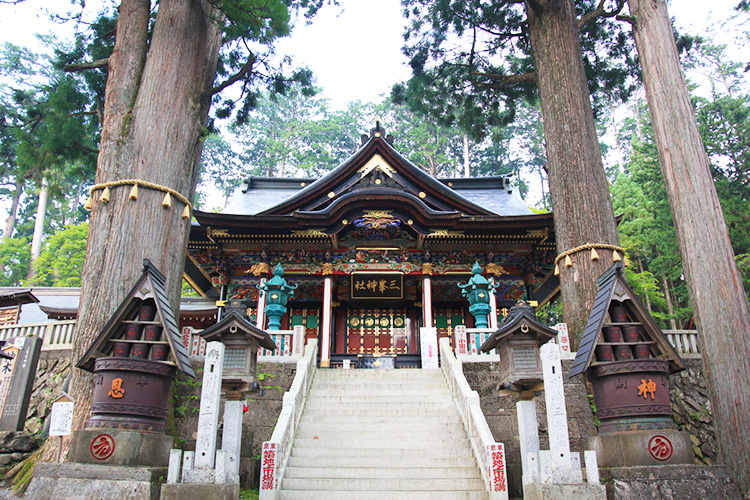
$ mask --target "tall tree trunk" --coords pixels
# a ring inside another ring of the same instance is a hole
[[[669,281],[666,276],[661,277],[663,281],[662,283],[664,290],[665,301],[666,301],[667,312],[670,316],[669,324],[671,329],[677,329],[677,325],[676,320],[674,317],[674,308],[670,290],[670,285]]]
[[[100,183],[132,178],[141,179],[174,189],[192,200],[198,175],[203,132],[206,125],[221,38],[220,15],[208,0],[160,0],[149,47],[147,42],[150,5],[149,0],[121,0],[115,46],[110,60],[96,182]],[[171,208],[162,207],[163,192],[140,188],[138,200],[128,199],[130,188],[125,186],[111,189],[111,200],[107,203],[100,202],[96,193],[90,224],[73,358],[74,362],[78,360],[118,306],[141,273],[143,258],[149,258],[166,276],[166,287],[173,305],[178,306],[189,228],[189,219],[182,219],[183,205],[175,198]],[[91,374],[74,368],[70,385],[72,396],[76,401],[73,429],[83,428],[90,413],[92,391]]]
[[[463,151],[464,173],[464,177],[468,178],[471,177],[470,168],[469,140],[469,137],[467,133],[463,133]]]
[[[729,239],[723,214],[710,172],[708,159],[702,143],[679,60],[665,0],[629,0],[635,35],[662,171],[671,208],[690,299],[702,343],[702,352],[705,370],[713,396],[712,411],[723,462],[731,468],[740,488],[746,496],[750,493],[750,343],[750,309]]]
[[[11,238],[14,232],[20,198],[23,192],[25,180],[21,175],[16,180],[14,188],[11,197],[11,206],[9,210],[9,214],[6,220],[6,226],[3,235],[3,239]]]
[[[48,201],[49,187],[49,182],[46,177],[43,177],[38,198],[38,203],[31,246],[29,269],[27,276],[27,281],[32,282],[35,275],[34,263],[38,258],[41,252],[42,241]]]
[[[526,2],[529,28],[540,95],[547,155],[550,196],[554,213],[557,248],[560,254],[586,243],[620,245],[596,132],[583,63],[577,21],[572,0],[538,0]],[[597,250],[600,257],[598,261],[590,261],[590,251],[579,252],[571,256],[573,267],[566,267],[561,261],[560,272],[563,316],[569,327],[573,348],[577,348],[597,293],[596,279],[612,264],[612,251]]]
[[[648,311],[650,315],[653,315],[652,307],[650,298],[648,293],[646,292],[645,292],[643,297],[646,303],[646,306]],[[641,258],[638,258],[638,261],[640,273],[644,272],[643,262]]]

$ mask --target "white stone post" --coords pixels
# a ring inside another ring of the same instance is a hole
[[[468,355],[468,345],[466,327],[465,325],[457,325],[454,329],[454,333],[456,342],[455,353],[457,357],[460,355]]]
[[[562,369],[559,346],[550,342],[540,347],[540,352],[543,370],[544,388],[550,449],[549,458],[550,481],[553,483],[568,484],[576,483],[572,465],[564,390]],[[545,467],[544,461],[541,467]]]
[[[216,447],[221,388],[225,345],[220,342],[208,342],[206,349],[197,434],[194,467],[187,476],[189,483],[214,483],[214,463],[216,452]]]
[[[330,367],[330,348],[332,317],[332,300],[333,284],[331,276],[327,275],[324,279],[324,292],[323,313],[322,330],[320,350],[321,355],[320,360],[320,365],[322,368],[326,368]]]
[[[519,434],[519,445],[521,453],[522,465],[522,476],[524,485],[540,482],[539,458],[540,447],[537,418],[536,403],[532,400],[521,400],[516,403]]]
[[[293,328],[293,346],[292,355],[298,357],[302,357],[303,355],[304,344],[305,336],[305,326],[301,325],[295,325]]]
[[[170,452],[168,467],[167,484],[176,484],[179,482],[180,474],[180,468],[182,460],[182,450],[178,449],[171,449]]]
[[[195,451],[186,451],[183,456],[183,462],[182,473],[181,477],[183,483],[187,482],[188,477],[190,473],[193,469],[194,463],[194,459]]]
[[[491,309],[489,317],[489,328],[494,329],[498,329],[497,303],[496,296],[494,290],[490,290],[489,295],[489,302]]]
[[[222,443],[221,449],[227,452],[226,478],[225,482],[235,484],[239,483],[239,470],[241,451],[241,442],[242,424],[244,401],[226,401],[224,409]],[[217,466],[217,475],[218,473],[218,464]]]
[[[431,328],[433,327],[432,296],[431,289],[431,280],[430,275],[423,275],[423,313],[424,327]]]

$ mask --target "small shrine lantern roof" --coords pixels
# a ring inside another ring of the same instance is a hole
[[[94,371],[95,360],[101,357],[113,356],[114,341],[123,342],[129,342],[122,339],[128,323],[134,323],[138,315],[139,308],[147,301],[154,304],[156,309],[154,320],[147,323],[162,327],[162,336],[166,341],[154,341],[153,344],[168,344],[172,361],[163,361],[167,363],[172,362],[183,372],[190,376],[195,377],[194,371],[189,361],[188,354],[182,340],[177,322],[165,290],[166,278],[148,259],[144,259],[142,274],[115,312],[78,362],[76,366],[87,371]]]
[[[481,352],[488,352],[493,349],[499,348],[515,334],[523,334],[537,341],[539,346],[557,337],[557,331],[544,325],[537,320],[534,309],[525,302],[521,300],[514,306],[510,310],[507,316],[496,331],[488,338],[480,348]]]
[[[249,341],[254,341],[258,343],[260,347],[272,351],[276,349],[276,346],[267,332],[259,328],[252,323],[246,315],[243,308],[237,306],[239,301],[231,301],[238,303],[233,307],[228,307],[221,321],[199,332],[199,334],[206,342],[217,341],[223,341],[227,335],[238,337],[242,336]]]
[[[650,350],[650,357],[667,361],[670,374],[686,369],[684,362],[627,283],[622,262],[617,262],[597,279],[598,291],[572,367],[568,375],[570,377],[584,373],[595,363],[595,348],[601,344],[605,344],[601,331],[606,326],[638,326],[640,343],[648,345]],[[614,303],[623,308],[623,314],[628,315],[625,322],[610,316],[610,306]]]

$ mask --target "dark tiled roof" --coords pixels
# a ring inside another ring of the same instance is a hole
[[[199,335],[207,341],[221,341],[221,334],[233,327],[234,327],[245,333],[246,337],[254,337],[261,347],[272,351],[276,349],[276,345],[266,331],[256,327],[247,317],[244,313],[237,311],[230,311],[221,321],[199,332]]]

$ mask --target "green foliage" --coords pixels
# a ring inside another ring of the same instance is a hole
[[[26,238],[5,238],[0,241],[0,272],[2,273],[0,279],[0,286],[8,287],[13,286],[20,286],[27,275],[29,267],[30,257],[30,247]]]
[[[88,233],[88,222],[77,225],[69,225],[63,230],[52,235],[46,242],[39,257],[35,263],[36,272],[33,284],[40,286],[53,286],[76,287],[81,286],[81,276],[86,253],[86,245]]]
[[[456,124],[477,139],[485,137],[491,128],[506,125],[514,120],[520,101],[535,102],[536,89],[531,76],[535,68],[529,37],[526,10],[522,2],[485,2],[458,0],[401,0],[408,23],[404,36],[406,43],[404,51],[410,61],[412,76],[408,82],[396,85],[392,92],[393,101],[408,103],[413,110],[449,126]],[[595,107],[627,98],[634,88],[635,50],[629,33],[616,23],[600,18],[584,25],[581,31],[581,43],[584,55],[584,64]],[[594,9],[599,2],[588,0],[575,3],[579,16]],[[527,77],[512,80],[522,74]]]

